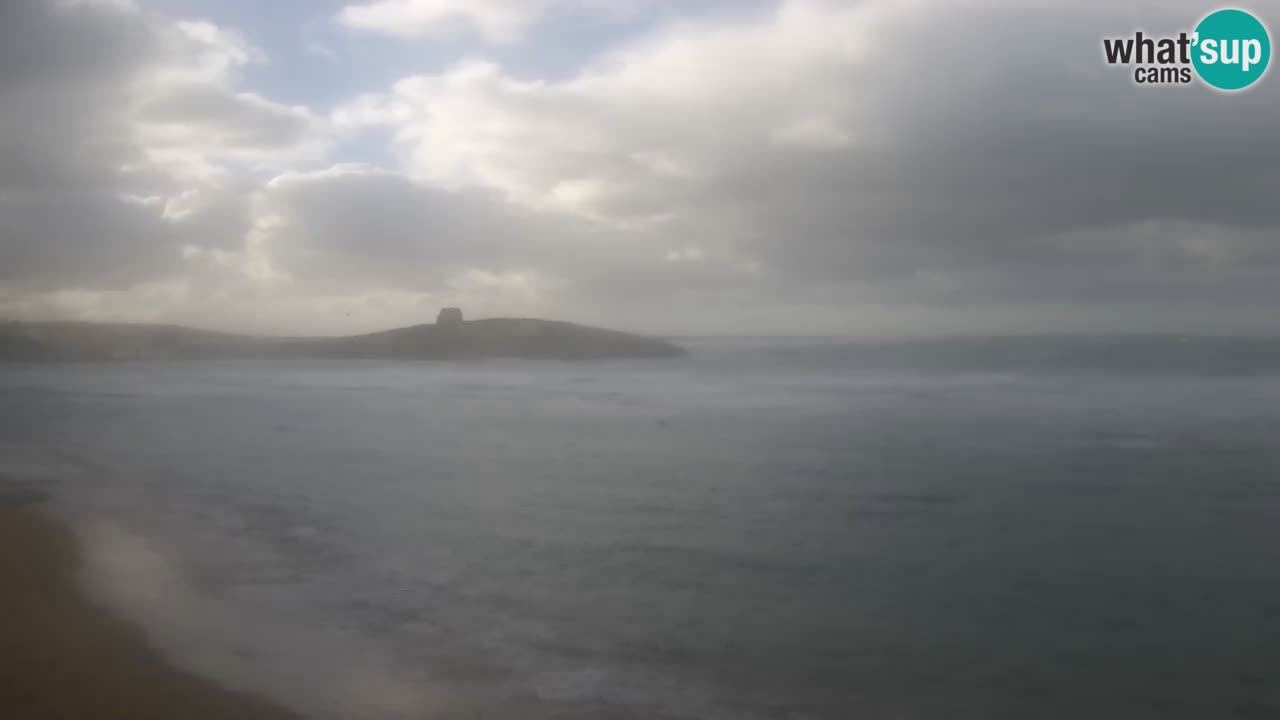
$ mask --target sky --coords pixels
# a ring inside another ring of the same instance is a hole
[[[1102,38],[1189,30],[1217,5],[1187,0],[274,0],[5,0],[0,5],[0,318],[174,322],[230,331],[335,334],[432,321],[439,306],[460,305],[468,316],[548,317],[658,334],[865,334],[1073,332],[1280,332],[1280,82],[1273,69],[1249,90],[1227,93],[1201,85],[1138,86],[1130,70],[1103,62]],[[1252,9],[1266,23],[1280,22],[1280,13],[1264,4]]]

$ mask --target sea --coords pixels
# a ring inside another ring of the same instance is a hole
[[[313,359],[0,366],[0,495],[44,498],[85,540],[85,588],[145,629],[147,640],[181,665],[235,689],[264,694],[319,720],[586,718],[773,720],[1063,718],[1280,718],[1280,339],[1080,336],[851,341],[827,338],[685,338],[689,357],[657,360],[416,362]]]

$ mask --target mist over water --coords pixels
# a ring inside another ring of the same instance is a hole
[[[1280,442],[1280,343],[1258,340],[1044,338],[850,346],[809,340],[694,340],[689,359],[582,363],[492,361],[471,364],[313,361],[26,366],[0,369],[0,477],[11,486],[38,487],[81,526],[90,550],[88,580],[107,601],[142,620],[155,640],[191,667],[232,685],[267,692],[320,717],[414,718],[483,707],[508,707],[510,718],[574,704],[675,718],[1245,718],[1280,713]]]

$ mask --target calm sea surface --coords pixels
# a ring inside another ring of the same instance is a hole
[[[587,363],[496,361],[471,364],[339,361],[0,366],[0,492],[47,493],[89,542],[87,581],[109,603],[144,623],[153,641],[190,667],[325,718],[518,718],[579,707],[589,717],[745,719],[948,718],[1280,718],[1280,342],[1140,338],[964,341],[852,346],[808,340],[693,340],[689,359]]]

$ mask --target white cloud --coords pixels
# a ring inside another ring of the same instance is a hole
[[[704,255],[700,247],[691,245],[681,248],[671,250],[666,253],[665,258],[668,262],[699,262],[703,260]]]
[[[467,62],[439,74],[406,77],[381,96],[366,96],[338,112],[346,121],[387,127],[408,173],[436,185],[494,189],[515,203],[620,228],[658,227],[669,233],[696,233],[713,256],[738,257],[801,284],[908,285],[923,272],[946,275],[971,264],[1025,273],[1028,262],[1062,256],[1060,234],[1194,216],[1199,228],[1226,222],[1216,241],[1165,241],[1170,253],[1199,256],[1243,225],[1280,222],[1258,191],[1195,201],[1181,181],[1210,159],[1203,139],[1213,123],[1214,99],[1189,88],[1138,95],[1127,78],[1080,70],[1078,48],[1132,22],[1127,12],[1100,4],[1082,16],[1065,3],[1032,7],[993,1],[958,4],[892,1],[833,3],[791,0],[770,13],[679,24],[609,53],[573,77],[557,81],[519,80],[492,63]],[[1253,189],[1269,175],[1280,149],[1265,139],[1263,116],[1275,102],[1258,93],[1233,99],[1238,128],[1266,150],[1250,153],[1244,135],[1216,139],[1214,147],[1239,161]],[[1134,239],[1114,243],[1108,253],[1054,263],[1128,261]],[[1031,42],[1016,27],[1055,26],[1055,35]],[[1156,135],[1140,117],[1166,117]],[[1159,22],[1181,12],[1165,6]],[[1154,176],[1142,168],[1165,167]]]
[[[182,50],[182,67],[199,77],[222,78],[231,70],[253,62],[264,63],[268,61],[265,52],[254,46],[237,33],[207,21],[178,21],[173,25],[177,32],[192,44]]]
[[[418,37],[459,30],[476,31],[492,43],[512,43],[537,19],[556,5],[572,4],[563,0],[378,0],[370,3],[347,5],[337,15],[338,22],[351,29],[405,37]]]
[[[322,114],[248,90],[247,80],[272,60],[234,30],[205,22],[175,23],[113,3],[13,0],[0,13],[0,312],[153,318],[262,329],[359,329],[430,317],[438,304],[464,304],[470,314],[545,314],[655,330],[828,328],[984,316],[1003,323],[1019,308],[1105,309],[1108,318],[1143,317],[1120,309],[1196,297],[1226,308],[1265,305],[1279,287],[1280,255],[1273,243],[1280,214],[1268,191],[1280,157],[1272,130],[1276,95],[1262,89],[1228,99],[1192,88],[1138,89],[1095,59],[1099,37],[1132,28],[1132,12],[1107,3],[876,0],[854,3],[793,0],[762,12],[729,11],[671,24],[615,47],[566,77],[540,78],[477,59],[366,91]],[[583,2],[415,2],[400,0],[348,5],[338,18],[350,28],[417,37],[462,29],[492,43],[527,38],[536,24],[587,7]],[[1153,26],[1195,20],[1191,3],[1152,5]],[[368,163],[369,145],[385,138],[394,159],[387,168]],[[1223,186],[1187,183],[1206,171]],[[1051,34],[1029,38],[1026,27],[1053,27]]]
[[[106,3],[51,4],[36,0],[18,0],[7,5],[0,23],[0,43],[19,54],[0,58],[7,71],[0,79],[0,186],[5,190],[0,223],[6,240],[0,251],[0,280],[29,288],[120,287],[182,272],[181,247],[195,245],[226,247],[242,240],[248,221],[250,175],[321,154],[326,146],[321,121],[304,108],[287,107],[236,88],[236,69],[266,58],[234,33],[208,23],[166,22],[129,7]]]
[[[304,49],[307,54],[322,58],[330,62],[337,63],[339,60],[337,53],[331,48],[323,43],[315,41],[311,41],[304,44]]]
[[[853,6],[827,10],[796,2],[763,19],[750,18],[729,26],[683,25],[655,38],[613,53],[575,77],[559,83],[516,80],[491,63],[465,63],[439,75],[405,77],[383,96],[365,96],[337,111],[338,123],[390,126],[412,174],[432,182],[450,186],[478,185],[498,189],[517,202],[625,222],[677,213],[689,191],[729,171],[743,156],[759,161],[761,148],[773,142],[828,148],[850,143],[850,127],[870,115],[851,106],[850,88],[833,87],[833,83],[855,78],[867,58],[866,46],[875,35],[875,11]]]
[[[835,122],[825,117],[818,116],[805,118],[779,127],[770,133],[770,140],[776,144],[789,145],[812,150],[835,150],[850,144],[850,135]]]
[[[437,36],[456,33],[475,34],[488,43],[498,45],[510,44],[523,40],[530,30],[549,17],[582,14],[613,21],[622,21],[645,9],[653,10],[666,3],[677,5],[684,0],[367,0],[346,5],[335,15],[335,22],[351,30],[388,35],[405,39]]]

